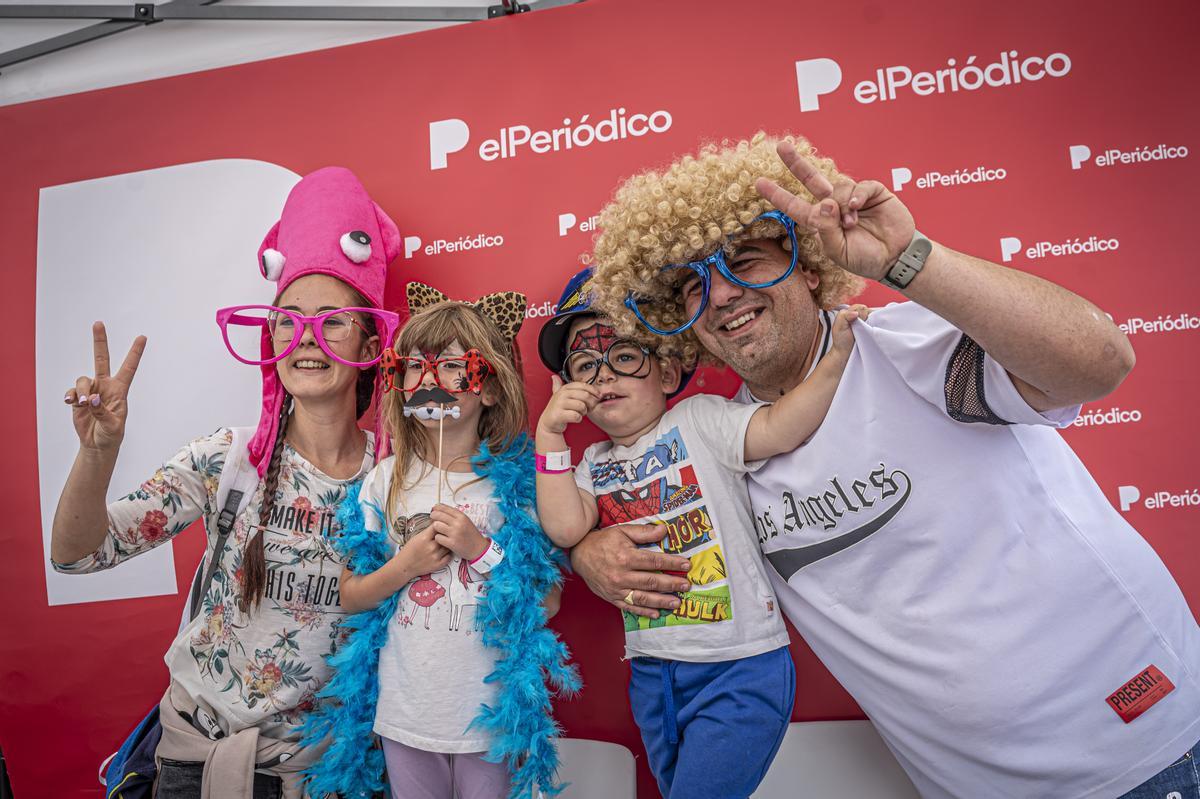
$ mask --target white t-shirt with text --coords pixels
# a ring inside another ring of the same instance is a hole
[[[855,326],[856,344],[824,424],[802,448],[772,459],[749,478],[760,541],[779,600],[799,632],[872,720],[924,798],[1018,799],[1113,798],[1143,783],[1200,740],[1200,629],[1173,578],[1150,546],[1117,512],[1055,428],[1069,425],[1079,408],[1040,415],[1023,400],[1003,368],[949,323],[913,302],[887,306]],[[828,315],[822,314],[822,355],[828,348]],[[744,386],[738,400],[753,401]]]

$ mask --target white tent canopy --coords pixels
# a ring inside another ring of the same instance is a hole
[[[489,7],[504,5],[504,0],[176,0],[155,5],[153,13],[166,19],[149,25],[131,20],[135,4],[118,0],[0,0],[0,106],[46,98],[415,32],[487,17]],[[252,14],[265,7],[284,14],[283,7],[327,10],[333,14],[372,13],[354,9],[379,9],[381,13],[426,17],[423,21],[362,20],[357,21],[226,19],[172,19],[173,14]],[[24,14],[33,6],[44,6],[47,16],[57,16],[66,5],[118,8],[128,19],[6,18],[5,10]],[[533,10],[563,4],[565,0],[524,0]],[[62,49],[6,65],[8,60],[55,47]]]

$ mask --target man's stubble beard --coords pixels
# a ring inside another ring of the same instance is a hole
[[[784,335],[780,321],[772,310],[770,328],[754,338],[749,352],[739,347],[723,358],[724,362],[738,374],[760,400],[773,400],[802,381],[804,377],[802,371],[820,330],[815,318],[807,325],[800,325],[801,329],[793,329],[790,337]]]
[[[788,364],[792,359],[787,358],[780,345],[782,338],[776,324],[772,324],[771,328],[752,338],[747,348],[734,348],[725,361],[745,382],[760,389],[785,385],[789,369]]]

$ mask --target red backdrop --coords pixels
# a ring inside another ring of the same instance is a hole
[[[995,261],[1011,250],[1011,263],[1079,291],[1132,329],[1138,368],[1114,395],[1085,409],[1085,423],[1063,432],[1115,505],[1120,485],[1138,489],[1125,514],[1164,558],[1194,607],[1200,606],[1195,398],[1200,295],[1194,239],[1197,121],[1197,12],[1182,0],[1136,7],[1114,2],[963,4],[924,0],[899,6],[857,0],[841,3],[592,0],[577,6],[0,109],[0,252],[8,283],[7,411],[0,423],[9,454],[0,466],[10,517],[0,530],[5,555],[0,561],[0,742],[20,799],[96,794],[95,766],[161,692],[167,675],[159,657],[176,631],[181,595],[48,607],[41,546],[34,394],[34,310],[38,189],[47,186],[207,159],[258,158],[303,174],[330,163],[351,167],[419,248],[394,263],[388,301],[399,305],[404,281],[419,278],[461,298],[510,287],[527,291],[533,308],[552,302],[591,239],[585,221],[606,201],[620,177],[693,149],[701,140],[747,136],[758,128],[803,133],[853,175],[890,182],[912,172],[899,194],[930,238]],[[642,750],[626,702],[619,615],[573,582],[556,623],[580,662],[587,689],[557,709],[568,735],[613,741]],[[862,714],[801,641],[792,636],[799,674],[795,720],[854,718]],[[532,406],[540,412],[549,382],[534,357],[538,317],[521,334]],[[481,234],[504,236],[502,246],[427,256],[424,245]],[[201,552],[195,531],[175,541],[178,585],[186,586]],[[430,123],[454,119],[434,130],[470,138],[432,170]],[[1040,244],[1083,243],[1116,239],[1116,251],[1028,253]],[[707,373],[693,387],[729,393],[736,385],[729,375]],[[494,160],[502,127],[526,143]],[[586,130],[617,112],[613,141],[604,125],[592,143]],[[640,796],[658,795],[639,757]],[[875,286],[865,298],[874,305],[895,297]],[[560,214],[577,220],[560,236]],[[183,442],[163,441],[164,459]]]

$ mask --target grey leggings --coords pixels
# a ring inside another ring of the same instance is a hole
[[[508,795],[510,783],[506,765],[487,762],[483,758],[483,753],[448,754],[423,751],[383,737],[381,740],[387,766],[388,778],[393,799],[503,799]]]

